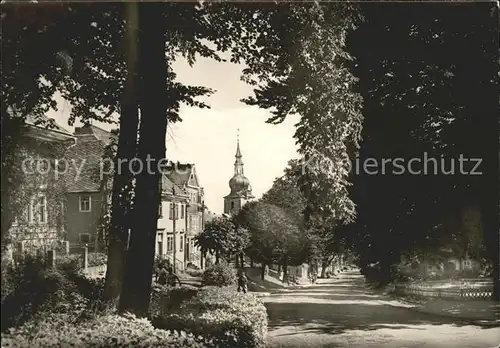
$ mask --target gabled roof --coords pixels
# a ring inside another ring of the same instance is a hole
[[[76,127],[74,135],[79,136],[91,136],[109,146],[112,142],[117,140],[118,136],[112,132],[109,132],[101,128],[91,124],[87,124],[82,127]]]
[[[38,139],[45,141],[54,142],[52,141],[59,142],[74,141],[74,136],[68,131],[56,123],[55,120],[44,115],[42,116],[38,116],[28,115],[24,120],[26,126],[26,131],[23,135],[27,137]]]
[[[168,194],[172,194],[172,189],[176,190],[175,191],[175,195],[185,195],[185,191],[180,187],[173,182],[171,182],[173,181],[166,176],[168,175],[163,174],[162,177],[162,193]]]
[[[194,164],[183,164],[178,162],[176,163],[171,163],[166,166],[166,174],[170,180],[180,187],[184,187],[188,185],[200,187]]]

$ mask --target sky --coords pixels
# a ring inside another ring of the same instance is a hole
[[[194,163],[200,182],[205,191],[205,203],[209,210],[218,214],[223,213],[223,197],[230,192],[228,183],[234,173],[234,166],[237,138],[237,129],[239,129],[240,148],[243,156],[245,176],[250,180],[254,196],[258,198],[271,187],[275,178],[281,176],[288,160],[299,157],[293,136],[295,132],[295,125],[299,120],[297,116],[290,116],[282,124],[274,125],[264,123],[270,115],[269,111],[241,103],[239,99],[252,95],[252,86],[240,81],[241,65],[217,62],[201,57],[192,68],[182,60],[175,61],[174,68],[178,80],[186,84],[206,86],[217,91],[212,96],[201,99],[211,106],[211,109],[201,109],[182,106],[180,112],[182,122],[169,125],[167,133],[167,159],[184,163]],[[58,110],[49,113],[60,125],[71,131],[82,125],[77,122],[74,126],[69,126],[67,122],[72,106],[57,95]],[[118,126],[94,122],[96,126],[109,130]]]

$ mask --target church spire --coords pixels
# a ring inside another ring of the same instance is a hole
[[[241,158],[242,156],[240,149],[239,142],[239,127],[237,130],[237,148],[235,157],[237,158]]]
[[[239,127],[237,130],[237,145],[236,154],[235,156],[236,160],[234,164],[234,174],[236,175],[243,174],[243,166],[242,155],[240,150],[239,141]]]

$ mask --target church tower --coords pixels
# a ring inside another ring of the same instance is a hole
[[[229,180],[230,194],[224,197],[224,213],[226,214],[233,215],[238,213],[246,202],[254,198],[249,180],[244,175],[242,156],[239,143],[239,133],[238,136],[234,167],[234,176]]]

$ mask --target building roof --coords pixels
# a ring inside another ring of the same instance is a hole
[[[187,163],[185,164],[177,162],[178,163],[170,163],[165,166],[165,170],[166,174],[174,183],[180,187],[184,187],[188,185],[196,187],[200,187],[199,181],[196,172],[195,165]]]
[[[55,120],[47,116],[43,115],[36,116],[32,115],[28,115],[26,118],[26,124],[32,126],[58,132],[64,134],[71,136],[73,135],[67,130],[58,124],[57,124]]]
[[[184,195],[186,194],[184,190],[173,182],[166,174],[162,175],[162,192],[166,194],[172,194],[172,189],[176,190],[175,191],[176,196],[179,195]]]
[[[106,169],[108,165],[112,167],[111,162],[107,163],[103,160],[108,146],[112,144],[112,140],[116,139],[116,135],[102,129],[93,125],[88,124],[84,126],[75,128],[76,144],[68,149],[65,156],[68,166],[65,178],[67,192],[96,192],[101,190],[101,182],[104,178],[104,174],[107,174],[105,170],[101,170],[101,164]]]
[[[91,124],[87,124],[82,127],[75,127],[75,135],[90,135],[94,137],[102,142],[106,145],[110,145],[114,141],[118,140],[118,136],[113,131],[111,132],[105,130],[101,128]]]

